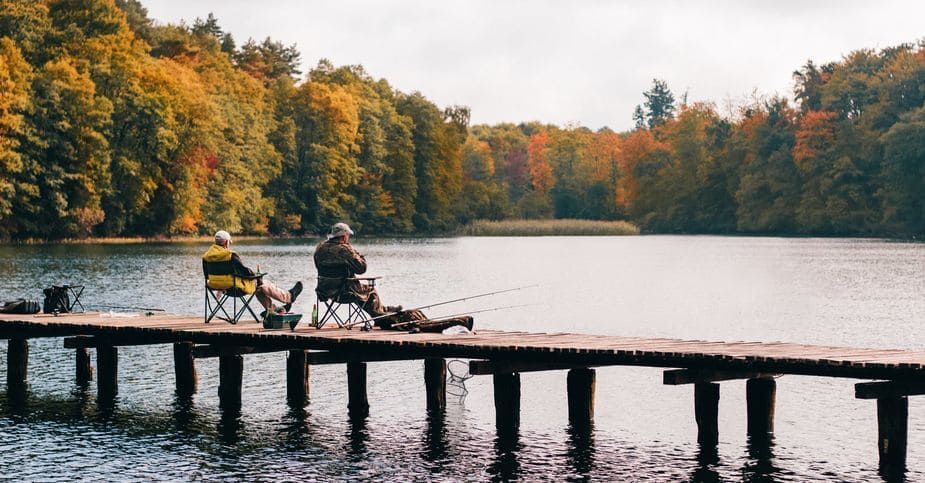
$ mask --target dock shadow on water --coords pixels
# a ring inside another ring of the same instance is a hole
[[[369,430],[367,423],[368,416],[364,414],[359,415],[348,415],[348,425],[346,437],[347,443],[345,448],[349,461],[356,462],[363,461],[368,455]]]
[[[487,468],[488,475],[490,475],[492,481],[510,481],[520,479],[522,470],[519,458],[519,454],[523,447],[520,440],[520,428],[512,427],[499,428],[494,443],[494,458]]]
[[[746,445],[746,449],[747,457],[742,468],[743,480],[751,482],[765,482],[778,481],[782,471],[775,465],[774,444],[774,437],[772,433],[748,434]]]
[[[436,464],[438,468],[447,460],[449,452],[448,449],[449,445],[446,424],[446,419],[444,411],[430,411],[427,416],[427,420],[424,435],[424,448],[422,456],[425,461]]]
[[[584,479],[589,479],[595,467],[595,459],[596,453],[594,439],[594,422],[585,424],[570,424],[567,428],[568,438],[567,442],[566,455],[567,463],[575,474]]]

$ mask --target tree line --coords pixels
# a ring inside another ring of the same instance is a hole
[[[629,133],[533,123],[469,126],[469,110],[462,106],[439,107],[418,92],[403,93],[357,66],[335,66],[324,60],[303,75],[299,50],[268,38],[238,45],[211,14],[188,25],[154,23],[138,0],[0,0],[0,239],[203,234],[219,229],[255,234],[306,234],[323,232],[333,221],[346,220],[369,234],[446,233],[474,219],[537,218],[629,219],[651,232],[679,232],[921,236],[925,229],[925,49],[922,44],[854,52],[839,62],[818,66],[808,63],[795,73],[795,100],[773,97],[743,105],[735,115],[720,116],[711,104],[677,102],[665,83],[657,80],[633,115],[637,127]]]

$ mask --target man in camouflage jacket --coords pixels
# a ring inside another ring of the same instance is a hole
[[[314,255],[314,261],[318,274],[317,295],[323,299],[332,299],[340,295],[340,302],[357,302],[370,316],[375,317],[400,311],[402,307],[383,306],[374,287],[363,283],[358,280],[348,280],[366,272],[367,266],[365,258],[348,241],[353,232],[346,223],[337,223],[333,228],[328,238],[317,245]]]
[[[348,280],[366,272],[367,264],[365,258],[348,242],[353,232],[346,223],[338,223],[333,226],[328,238],[317,245],[314,254],[314,263],[318,272],[318,281],[316,292],[321,299],[331,299],[340,296],[338,301],[342,303],[356,302],[372,317],[378,317],[388,314],[393,315],[375,320],[375,325],[384,329],[391,329],[393,324],[399,324],[401,330],[437,332],[456,325],[464,326],[471,330],[473,322],[472,317],[468,316],[430,322],[420,310],[411,310],[403,311],[401,306],[383,306],[374,287],[357,280]]]

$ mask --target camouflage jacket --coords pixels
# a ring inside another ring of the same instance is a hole
[[[318,273],[318,283],[316,289],[318,296],[325,299],[335,297],[343,288],[345,292],[350,293],[360,301],[365,302],[368,297],[370,290],[356,281],[345,280],[345,278],[353,277],[366,272],[367,266],[365,258],[348,243],[341,243],[335,239],[322,241],[318,244],[314,253],[314,263]]]

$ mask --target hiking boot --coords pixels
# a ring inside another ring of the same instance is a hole
[[[296,300],[299,295],[303,289],[303,285],[301,281],[297,281],[295,285],[289,290],[290,298],[290,302],[284,305],[283,307],[287,313],[290,311],[292,305]]]

